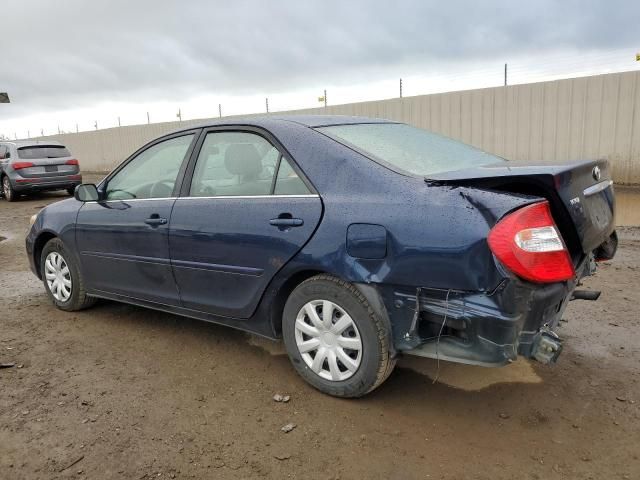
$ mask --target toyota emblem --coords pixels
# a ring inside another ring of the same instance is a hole
[[[599,167],[597,166],[595,166],[592,171],[592,177],[593,175],[594,180],[599,181],[601,177],[601,172]]]

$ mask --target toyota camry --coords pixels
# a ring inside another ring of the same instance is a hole
[[[576,289],[582,278],[594,272],[598,261],[612,258],[618,245],[614,225],[614,195],[608,163],[603,160],[562,163],[512,162],[426,130],[386,120],[332,116],[291,116],[212,122],[170,133],[143,146],[98,184],[78,185],[74,197],[48,206],[34,217],[25,243],[32,269],[57,307],[68,312],[88,308],[99,298],[124,302],[230,326],[274,339],[282,339],[295,370],[315,388],[334,396],[359,397],[373,390],[389,376],[400,354],[487,366],[502,366],[521,356],[547,363],[556,361],[563,344],[555,330],[570,299],[595,299],[599,293]]]

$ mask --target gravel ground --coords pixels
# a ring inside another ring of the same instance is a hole
[[[620,249],[615,260],[602,265],[596,276],[585,280],[585,287],[604,291],[599,302],[571,302],[560,332],[567,343],[557,366],[543,366],[523,360],[497,370],[443,363],[435,384],[436,361],[405,357],[385,385],[361,400],[341,400],[322,395],[308,386],[295,374],[280,344],[256,338],[231,329],[117,303],[103,302],[91,310],[70,314],[55,309],[45,295],[42,284],[29,272],[23,241],[30,215],[64,195],[52,193],[11,204],[0,200],[0,263],[0,363],[15,363],[15,367],[0,369],[0,479],[66,478],[171,478],[440,479],[640,479],[640,314],[640,229],[622,228]],[[291,395],[288,402],[274,402],[274,394]],[[287,434],[280,429],[288,423],[296,426]]]

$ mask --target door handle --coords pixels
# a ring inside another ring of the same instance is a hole
[[[164,218],[160,218],[158,214],[153,214],[153,215],[145,220],[145,223],[153,227],[166,224],[168,219]]]
[[[277,217],[279,218],[274,218],[269,221],[270,225],[278,227],[281,229],[287,229],[287,228],[303,226],[304,223],[303,219],[297,218],[293,218],[291,214],[282,214]]]

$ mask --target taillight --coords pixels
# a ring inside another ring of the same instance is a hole
[[[16,162],[12,164],[11,165],[14,170],[18,170],[35,166],[34,163],[30,162]]]
[[[488,236],[488,243],[492,252],[502,263],[506,267],[521,278],[538,283],[548,283],[569,280],[576,275],[567,249],[559,233],[551,214],[548,202],[545,201],[524,207],[506,216],[493,227]]]
[[[77,159],[70,159],[65,162],[66,165],[79,165],[79,163]]]

